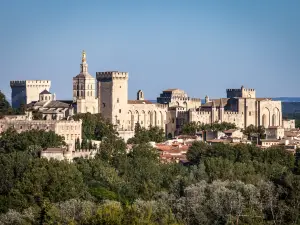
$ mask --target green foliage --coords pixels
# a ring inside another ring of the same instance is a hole
[[[165,141],[165,135],[163,129],[160,128],[156,126],[150,126],[149,129],[147,129],[143,127],[142,128],[138,122],[135,127],[135,136],[127,141],[128,144],[140,144],[144,143],[153,142],[159,143]]]
[[[52,131],[36,130],[31,130],[19,133],[11,128],[1,134],[0,141],[0,152],[5,153],[16,151],[30,151],[30,150],[34,153],[39,150],[50,147],[58,147],[66,145],[64,138],[56,134]]]
[[[43,116],[42,112],[35,110],[36,111],[32,111],[33,120],[43,120]]]
[[[208,130],[215,131],[224,131],[230,129],[235,129],[237,128],[235,124],[231,123],[224,122],[220,123],[206,124],[199,124],[195,122],[191,122],[186,124],[185,124],[182,129],[182,133],[188,135],[195,135],[197,132],[202,131]]]
[[[191,164],[187,166],[172,163],[164,164],[160,162],[157,150],[151,147],[147,142],[163,138],[158,128],[144,129],[137,125],[133,149],[127,152],[125,142],[118,138],[112,126],[108,124],[97,115],[82,114],[77,117],[85,121],[85,138],[82,143],[76,142],[76,149],[80,149],[82,145],[91,148],[90,138],[102,140],[99,151],[94,159],[77,158],[74,163],[62,161],[39,159],[36,152],[45,147],[54,147],[65,144],[63,139],[50,132],[40,131],[31,131],[20,133],[10,129],[0,137],[0,217],[0,224],[76,224],[80,225],[113,224],[158,224],[162,225],[191,224],[300,224],[300,196],[299,150],[296,157],[280,147],[273,147],[263,150],[253,145],[238,144],[234,145],[225,144],[209,145],[203,142],[194,142],[186,154]],[[218,124],[212,129],[222,129]]]
[[[243,133],[249,137],[250,138],[254,137],[259,138],[261,139],[265,137],[265,128],[263,126],[259,126],[257,127],[251,124],[252,125],[249,125],[244,131],[243,129]]]
[[[296,128],[300,128],[300,119],[296,119],[295,122],[295,126]]]
[[[89,140],[98,140],[102,141],[103,138],[110,138],[108,139],[114,138],[117,134],[112,124],[111,124],[106,120],[102,118],[100,114],[97,114],[85,113],[83,114],[78,114],[73,116],[73,119],[76,120],[82,119],[83,123],[82,124],[82,139]]]
[[[0,90],[0,116],[6,115],[13,114],[13,110],[10,105],[8,101],[7,102],[6,97]]]

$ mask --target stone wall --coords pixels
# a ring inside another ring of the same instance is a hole
[[[295,120],[293,119],[288,119],[290,120],[285,120],[281,121],[283,122],[283,127],[286,131],[287,130],[295,129]]]
[[[0,132],[6,131],[10,127],[14,128],[17,132],[21,132],[26,131],[33,129],[49,131],[54,131],[56,134],[64,137],[65,141],[70,147],[70,149],[74,149],[75,145],[75,141],[77,138],[82,139],[82,121],[66,120],[58,120],[60,121],[52,120],[29,120],[25,118],[23,119],[25,120],[13,119],[8,117],[4,117],[4,118],[0,120]]]

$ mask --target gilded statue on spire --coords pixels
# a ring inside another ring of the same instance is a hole
[[[86,62],[86,53],[83,49],[82,54],[82,62]]]

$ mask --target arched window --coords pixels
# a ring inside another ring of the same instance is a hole
[[[272,116],[272,126],[276,126],[277,125],[276,122],[276,115],[274,113]]]

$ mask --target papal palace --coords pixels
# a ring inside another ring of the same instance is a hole
[[[96,78],[89,74],[86,58],[86,54],[83,50],[79,74],[73,78],[73,99],[69,101],[57,101],[55,95],[50,93],[51,80],[39,80],[11,81],[10,85],[12,89],[12,106],[16,108],[23,104],[42,113],[44,120],[36,121],[31,121],[30,115],[22,119],[6,119],[11,122],[3,121],[1,129],[4,129],[12,123],[16,124],[16,129],[28,129],[34,122],[34,126],[46,126],[51,127],[64,137],[70,144],[74,142],[75,138],[81,138],[81,134],[77,133],[76,130],[81,128],[81,122],[73,121],[69,119],[73,114],[80,113],[101,113],[101,115],[115,125],[120,136],[126,140],[134,135],[135,124],[139,123],[142,127],[157,126],[162,128],[169,137],[173,137],[179,134],[183,125],[190,122],[209,124],[217,122],[228,122],[236,124],[237,127],[243,129],[252,124],[256,126],[262,125],[266,128],[275,126],[284,128],[290,125],[282,120],[282,109],[280,101],[274,101],[270,98],[256,98],[256,90],[243,87],[236,89],[226,89],[227,97],[218,99],[211,99],[206,95],[205,100],[202,104],[200,98],[190,98],[185,91],[178,89],[169,89],[162,91],[155,103],[151,101],[144,99],[144,94],[142,90],[137,91],[137,98],[134,100],[128,100],[128,82],[129,76],[128,72],[110,71],[96,73]]]

